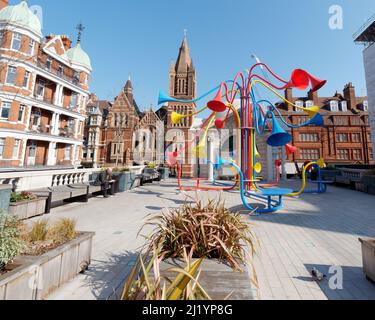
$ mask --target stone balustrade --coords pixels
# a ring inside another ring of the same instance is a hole
[[[88,183],[90,178],[90,175],[96,172],[100,171],[100,169],[64,169],[60,170],[52,170],[30,171],[14,172],[0,173],[0,185],[12,185],[14,191],[26,191],[39,189],[63,185],[81,184]],[[137,174],[142,172],[142,167],[130,167],[131,172]]]

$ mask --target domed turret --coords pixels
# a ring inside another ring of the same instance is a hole
[[[88,55],[81,47],[80,43],[79,43],[73,48],[69,49],[66,53],[68,58],[71,60],[72,64],[76,64],[76,65],[85,67],[91,71],[92,69],[90,57]]]
[[[41,23],[38,17],[30,10],[26,1],[22,1],[17,5],[11,6],[7,6],[0,11],[0,23],[4,24],[8,24],[21,27],[31,31],[41,38],[42,38],[42,31]]]

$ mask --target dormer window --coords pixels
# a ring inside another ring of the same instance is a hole
[[[330,111],[333,112],[338,112],[339,110],[339,105],[337,101],[332,100],[331,102],[330,100]]]
[[[343,112],[347,112],[348,110],[348,108],[347,101],[343,101],[339,104],[341,104],[341,111]]]
[[[363,110],[364,112],[368,112],[369,110],[369,105],[367,100],[363,101]]]
[[[314,107],[312,106],[314,106],[314,102],[310,100],[308,102],[307,100],[305,104],[306,108]]]
[[[299,100],[298,99],[295,103],[296,106],[303,108],[304,106],[304,102]],[[299,108],[295,108],[295,111],[298,112],[303,112],[303,110]]]

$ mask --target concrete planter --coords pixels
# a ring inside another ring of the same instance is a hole
[[[169,179],[170,172],[169,168],[163,167],[159,168],[158,167],[158,171],[161,175],[161,179],[163,180],[165,180]]]
[[[10,199],[12,190],[12,185],[0,185],[0,212],[8,212],[9,210]]]
[[[233,269],[227,265],[219,262],[214,259],[207,259],[202,262],[202,264],[200,268],[201,274],[199,282],[213,300],[223,300],[232,290],[233,293],[229,300],[257,300],[257,289],[251,282],[250,278],[251,276],[249,271],[247,270],[243,272],[233,271]],[[184,269],[187,266],[182,261],[178,260],[169,259],[162,262],[160,267],[161,275],[173,279],[177,274],[166,270],[176,267]]]
[[[115,173],[114,172],[113,177],[116,181],[116,192],[124,192],[130,190],[132,186],[131,177],[131,176],[130,172],[124,172],[120,173]]]
[[[37,199],[28,201],[24,201],[16,203],[10,203],[9,210],[9,214],[13,215],[17,217],[21,220],[23,220],[31,218],[36,216],[43,215],[46,211],[46,205],[47,197],[38,197]]]
[[[363,269],[365,274],[367,278],[373,282],[375,282],[375,239],[359,239],[362,245],[363,265]]]
[[[0,300],[43,300],[55,290],[87,269],[91,262],[92,242],[95,233],[83,233],[77,238],[55,249],[50,251],[39,257],[23,256],[16,259],[13,265],[8,266],[8,272],[0,277]]]
[[[375,176],[363,176],[361,181],[364,186],[364,191],[370,194],[375,195]]]

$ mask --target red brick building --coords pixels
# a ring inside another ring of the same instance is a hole
[[[8,5],[8,1],[2,0],[0,4],[0,168],[47,166],[79,166],[82,155],[83,134],[86,115],[85,107],[89,96],[89,79],[92,69],[89,56],[81,49],[80,40],[74,48],[68,36],[50,35],[43,39],[40,20],[29,8],[26,1],[22,1],[17,5],[12,6]]]
[[[133,93],[133,86],[130,78],[112,104],[110,101],[97,100],[96,96],[92,95],[87,105],[88,117],[86,125],[83,158],[82,162],[86,167],[107,165],[124,166],[154,162],[159,163],[163,162],[163,153],[156,150],[163,150],[163,147],[158,148],[158,143],[164,143],[164,139],[156,136],[158,133],[163,135],[163,124],[155,113],[152,108],[145,112],[141,112],[135,100]]]
[[[315,160],[323,157],[328,164],[374,164],[371,136],[371,130],[369,124],[369,117],[367,97],[360,97],[356,96],[355,89],[351,82],[345,86],[343,93],[337,93],[331,97],[319,97],[317,93],[309,92],[307,97],[294,97],[291,89],[287,89],[285,92],[286,99],[302,107],[308,107],[316,105],[321,107],[321,113],[324,119],[324,127],[305,127],[298,129],[292,129],[293,140],[292,144],[298,148],[297,152],[288,158],[289,161],[296,163],[303,163],[309,160]],[[283,116],[287,121],[296,125],[306,122],[308,118],[303,111],[296,110],[290,105],[284,104],[280,104],[281,111]]]

